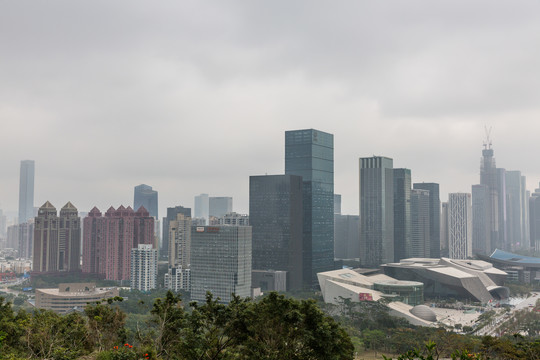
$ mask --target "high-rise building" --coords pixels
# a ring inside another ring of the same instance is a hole
[[[204,301],[207,292],[211,292],[215,298],[219,297],[221,302],[229,303],[233,293],[241,297],[249,297],[251,293],[252,248],[251,227],[225,226],[192,226],[191,259],[191,299],[197,301]]]
[[[35,162],[32,160],[22,160],[20,166],[20,172],[19,195],[19,204],[18,223],[25,223],[30,219],[34,217],[34,180]]]
[[[158,262],[158,255],[157,250],[150,244],[139,244],[137,248],[131,249],[131,272],[130,281],[131,289],[142,291],[149,291],[157,288]]]
[[[431,253],[430,248],[431,244],[430,231],[430,190],[414,189],[411,192],[411,238],[410,247],[407,248],[407,258],[427,258],[431,257]]]
[[[490,252],[498,248],[502,248],[502,243],[499,234],[499,197],[500,197],[498,184],[499,182],[495,160],[491,142],[488,137],[484,144],[484,148],[482,151],[482,155],[480,171],[480,184],[486,186],[488,190],[488,196],[486,202],[487,206],[486,208],[488,212],[481,219],[489,224],[489,244],[486,245]]]
[[[525,176],[522,176],[520,171],[506,171],[505,177],[506,185],[506,201],[508,240],[509,242],[510,250],[514,250],[522,248],[529,249],[530,244],[528,228],[528,216],[529,216],[526,185],[526,181]]]
[[[25,259],[32,259],[33,246],[34,228],[34,220],[30,219],[28,222],[22,223],[14,226],[17,226],[18,240],[18,257]]]
[[[530,232],[530,247],[536,251],[540,251],[540,185],[531,196],[529,199],[529,210]]]
[[[334,214],[341,214],[341,195],[339,194],[334,194]]]
[[[449,257],[453,259],[465,259],[472,256],[472,213],[471,194],[465,193],[450,193],[448,201],[448,231]]]
[[[224,216],[224,215],[233,211],[233,201],[232,197],[209,197],[209,217],[214,217],[218,218]]]
[[[182,206],[177,206],[175,207],[167,208],[167,216],[163,218],[162,244],[161,249],[161,256],[168,256],[169,252],[169,222],[176,219],[177,214],[182,214],[186,217],[191,218],[191,208],[186,208]]]
[[[305,280],[306,284],[310,283],[314,286],[318,286],[317,273],[332,270],[334,265],[334,142],[332,134],[312,129],[285,131],[285,174],[301,176],[303,181],[303,261]]]
[[[137,248],[139,244],[154,244],[154,219],[142,205],[135,213],[132,208],[121,206],[116,210],[111,206],[103,218],[100,211],[95,206],[84,220],[83,263],[83,272],[103,275],[108,280],[130,280],[130,269],[131,249]]]
[[[194,218],[201,219],[205,219],[207,222],[209,218],[209,198],[208,194],[201,194],[197,196],[195,196],[194,203]]]
[[[508,236],[507,210],[506,177],[506,170],[503,168],[497,168],[497,192],[499,196],[498,199],[498,237],[497,248],[509,250],[510,246]]]
[[[142,206],[149,212],[150,216],[152,216],[156,219],[158,219],[158,192],[152,189],[152,187],[144,184],[142,184],[134,187],[134,206],[133,208],[135,212]]]
[[[190,264],[191,233],[191,227],[192,225],[191,218],[186,216],[182,213],[178,213],[175,220],[169,222],[169,266],[172,267],[180,267],[183,269],[189,268]]]
[[[438,183],[426,183],[416,183],[412,185],[414,189],[429,190],[429,217],[430,225],[429,223],[430,231],[430,252],[429,257],[434,258],[441,258],[440,245],[440,239],[441,207],[439,185]]]
[[[334,214],[334,255],[336,259],[360,259],[359,229],[359,215],[348,215]]]
[[[411,250],[411,193],[411,170],[402,168],[393,170],[394,223],[394,261],[398,261],[402,259],[408,258]]]
[[[360,257],[362,266],[367,267],[377,267],[381,264],[394,262],[394,227],[393,162],[391,158],[376,156],[366,158],[360,158],[359,195],[360,225]]]
[[[58,218],[56,209],[48,200],[39,210],[38,215],[35,219],[34,230],[33,265],[33,271],[38,273],[59,272],[67,271],[71,272],[80,270],[80,219],[76,208],[69,202],[62,208]]]
[[[269,176],[250,176],[250,190],[249,210],[252,229],[253,269],[259,270],[287,271],[287,285],[290,290],[303,288],[303,208],[302,177],[293,175],[271,175]],[[311,278],[311,271],[306,277]],[[304,285],[311,286],[311,281]]]
[[[4,214],[2,209],[0,209],[0,239],[5,239],[7,234],[7,218]]]
[[[441,257],[449,257],[448,230],[448,202],[441,202],[441,217],[440,238],[441,242],[440,245],[441,253]]]
[[[491,253],[491,244],[490,237],[491,235],[489,219],[490,209],[489,210],[490,202],[490,191],[488,186],[478,184],[472,186],[472,207],[473,229],[473,244],[472,248],[473,254],[490,255]]]

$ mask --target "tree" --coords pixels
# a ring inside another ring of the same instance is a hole
[[[94,341],[94,345],[101,351],[105,349],[110,349],[116,344],[123,343],[125,340],[125,327],[124,329],[126,315],[117,307],[112,307],[111,304],[115,301],[122,301],[122,297],[116,297],[110,299],[99,301],[94,304],[87,305],[84,311],[88,319],[88,327],[90,338]]]

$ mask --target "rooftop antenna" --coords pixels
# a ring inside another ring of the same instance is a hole
[[[491,138],[491,134],[492,128],[490,125],[489,129],[485,124],[485,130],[486,138],[483,145],[484,147],[484,149],[491,149],[492,143]]]

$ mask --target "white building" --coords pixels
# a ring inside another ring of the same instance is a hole
[[[176,292],[182,290],[191,291],[191,278],[190,269],[183,269],[180,267],[172,267],[168,269],[168,273],[165,276],[164,280],[165,284],[164,284],[166,289]]]
[[[465,259],[473,256],[472,249],[472,211],[471,194],[465,193],[450,193],[447,206],[448,216],[447,224],[448,228],[448,235],[449,257],[452,259]]]
[[[158,265],[158,256],[157,249],[154,249],[151,244],[139,244],[138,247],[131,250],[131,288],[142,291],[148,291],[156,288],[157,283]]]

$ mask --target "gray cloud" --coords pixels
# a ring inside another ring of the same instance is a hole
[[[325,1],[206,1],[103,1],[81,2],[68,1],[28,2],[11,0],[0,2],[0,169],[0,207],[16,210],[19,160],[36,159],[36,206],[49,199],[59,206],[71,199],[83,212],[96,205],[105,210],[109,205],[132,204],[132,186],[147,182],[160,192],[160,208],[181,204],[192,207],[194,194],[234,195],[236,210],[248,212],[248,175],[284,172],[284,130],[313,127],[335,134],[335,192],[342,193],[345,212],[357,212],[358,157],[379,154],[393,157],[395,166],[412,168],[414,181],[437,181],[444,192],[467,191],[477,179],[484,124],[492,124],[498,166],[524,171],[532,189],[540,178],[534,159],[540,148],[537,142],[540,86],[538,4],[532,2],[452,1],[329,2]]]

